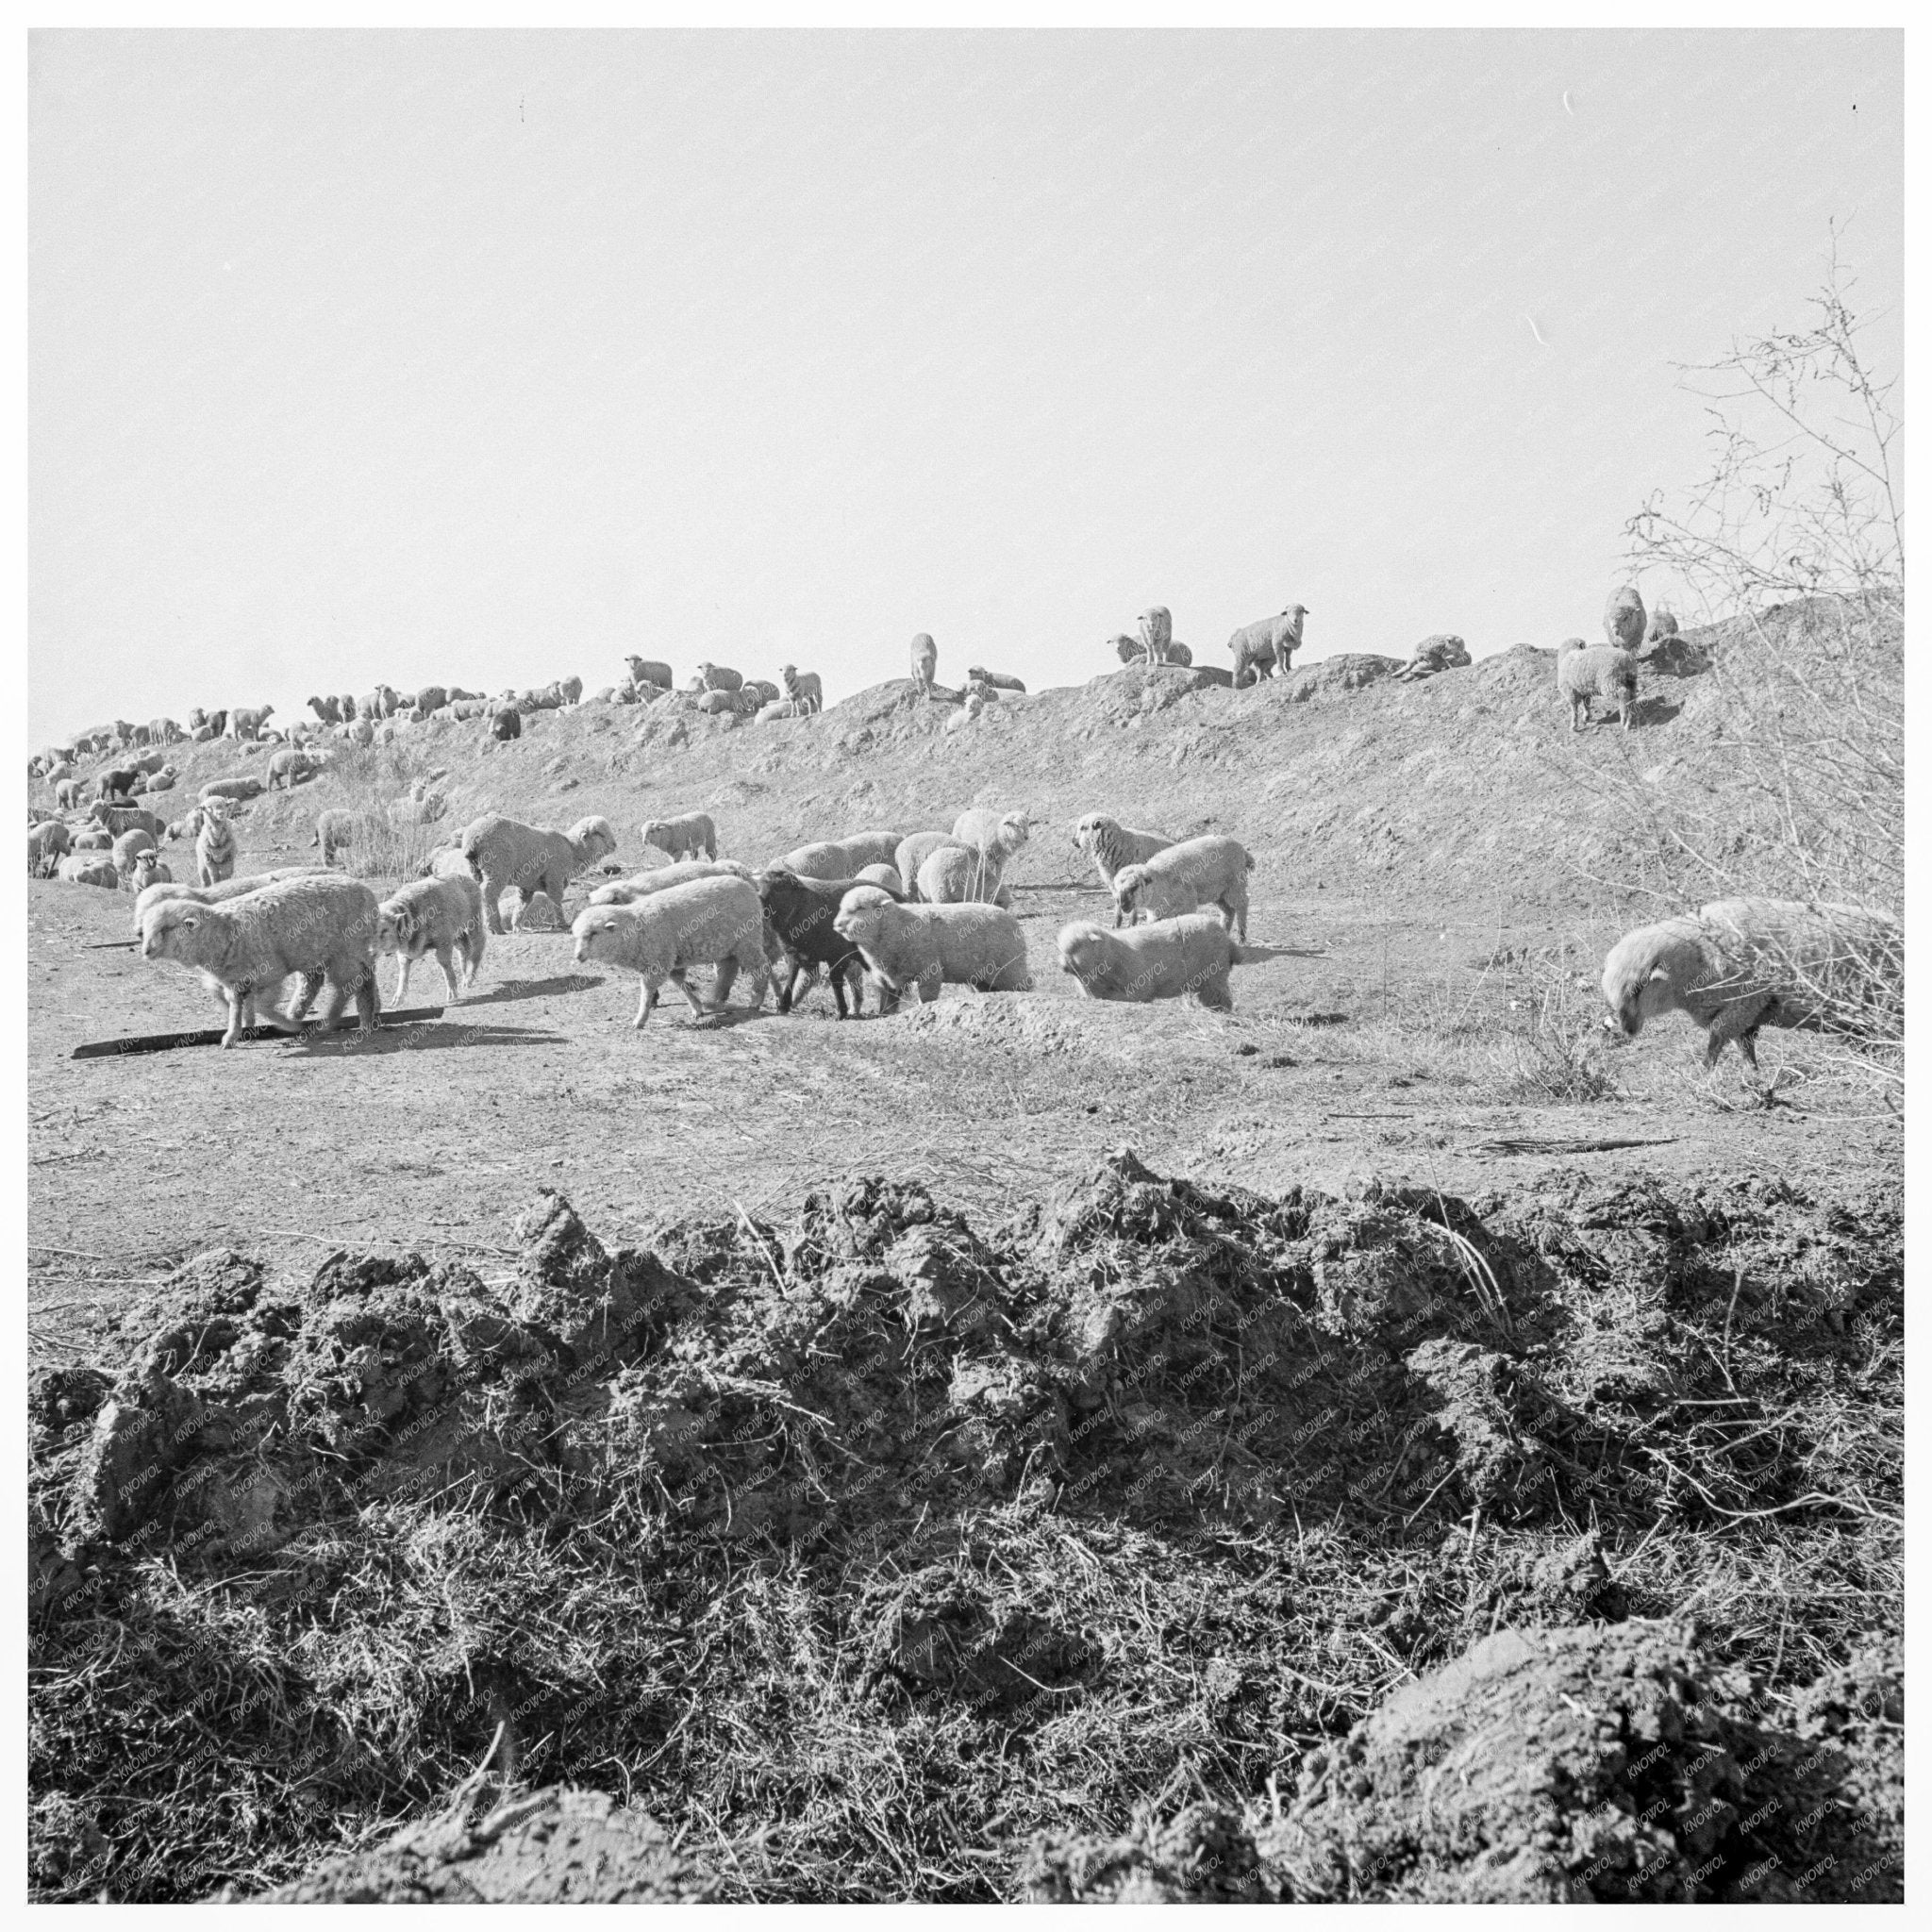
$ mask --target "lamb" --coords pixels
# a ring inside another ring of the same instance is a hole
[[[853,941],[837,931],[834,924],[845,896],[858,881],[802,877],[780,866],[770,869],[756,882],[769,934],[780,950],[780,982],[776,1004],[779,1014],[789,1014],[800,993],[812,982],[820,966],[828,971],[839,1021],[848,1017],[846,991],[850,989],[852,1016],[861,1015],[864,959]],[[887,995],[881,988],[879,1011],[887,1010]],[[895,901],[900,895],[879,885]]]
[[[987,701],[986,697],[976,692],[969,692],[962,708],[947,718],[943,729],[949,735],[964,729],[984,713]]]
[[[902,842],[901,835],[891,830],[854,834],[839,840],[815,841],[799,847],[774,862],[775,867],[805,877],[831,880],[853,878],[866,865],[893,863]]]
[[[1274,616],[1241,627],[1231,635],[1228,646],[1234,659],[1233,681],[1236,689],[1271,675],[1277,666],[1285,675],[1290,667],[1292,652],[1301,646],[1306,608],[1295,603]]]
[[[1903,981],[1903,929],[1890,912],[1857,906],[1735,897],[1627,933],[1607,956],[1601,985],[1616,1027],[1634,1038],[1646,1021],[1678,1009],[1706,1029],[1705,1066],[1713,1072],[1726,1043],[1735,1039],[1747,1064],[1757,1071],[1756,1034],[1765,1025],[1817,1031],[1857,1032],[1873,989]]]
[[[942,846],[958,842],[949,831],[924,831],[912,834],[901,841],[891,857],[891,862],[906,882],[909,898],[917,899],[916,880],[920,867],[933,851]]]
[[[233,829],[220,805],[205,802],[199,812],[200,823],[195,844],[196,884],[204,888],[212,886],[232,877],[237,853],[237,842]]]
[[[444,977],[451,1005],[458,1002],[461,994],[452,959],[459,952],[463,961],[462,987],[473,987],[485,954],[488,934],[480,889],[475,880],[466,875],[422,878],[405,886],[378,905],[374,950],[376,957],[399,955],[400,969],[392,1003],[399,1006],[405,1001],[412,966],[427,953],[434,952]]]
[[[346,851],[353,842],[357,826],[356,815],[348,810],[333,808],[321,812],[317,818],[315,834],[309,843],[320,848],[324,867],[333,866],[338,852]]]
[[[1074,843],[1091,859],[1104,886],[1112,893],[1116,874],[1125,866],[1143,863],[1157,853],[1170,848],[1174,841],[1156,832],[1127,829],[1108,814],[1095,812],[1085,815],[1075,825]],[[1117,904],[1115,927],[1122,925],[1124,915]]]
[[[275,711],[273,705],[258,708],[237,708],[229,713],[228,732],[238,741],[259,739],[266,719]]]
[[[577,962],[606,961],[640,974],[642,987],[634,1027],[645,1026],[666,977],[676,985],[698,1018],[724,1007],[741,968],[749,974],[753,1011],[761,1008],[770,977],[764,947],[764,911],[758,891],[744,879],[722,875],[690,881],[630,906],[591,906],[579,914],[573,926]],[[708,1009],[688,984],[686,974],[691,965],[717,965]]]
[[[563,916],[564,894],[570,879],[616,849],[617,841],[607,820],[597,816],[585,817],[563,833],[532,827],[493,813],[474,821],[461,834],[460,850],[472,874],[480,881],[490,931],[500,936],[505,930],[500,910],[501,893],[515,885],[525,902],[517,914],[516,925],[523,926],[530,900],[540,890],[548,898],[560,924]]]
[[[1026,686],[1017,677],[1004,674],[991,672],[982,667],[969,667],[967,675],[970,680],[976,681],[995,691],[1008,691],[1023,694],[1026,692]]]
[[[912,681],[924,691],[930,692],[936,680],[937,652],[935,641],[929,634],[920,633],[913,638],[910,648]]]
[[[1591,698],[1602,695],[1617,704],[1624,730],[1629,730],[1638,689],[1638,658],[1629,651],[1609,646],[1586,646],[1580,639],[1569,639],[1557,647],[1556,674],[1558,691],[1572,703],[1573,731],[1581,731],[1590,721]]]
[[[1605,610],[1604,621],[1608,646],[1613,649],[1635,653],[1644,643],[1647,619],[1641,594],[1634,585],[1627,585],[1610,594]]]
[[[177,775],[174,768],[165,766],[159,771],[148,775],[142,789],[142,795],[158,794],[174,789],[177,781]]]
[[[1157,921],[1193,912],[1202,903],[1220,906],[1228,929],[1246,941],[1248,908],[1247,875],[1253,867],[1253,858],[1236,840],[1223,835],[1208,835],[1174,843],[1146,859],[1119,869],[1112,882],[1117,904],[1132,924],[1141,912]]]
[[[734,859],[691,859],[601,885],[590,894],[590,905],[631,904],[653,894],[697,878],[730,875],[755,884],[757,877],[749,866]]]
[[[76,852],[59,859],[56,875],[61,881],[116,890],[120,883],[120,876],[110,858],[91,852]]]
[[[172,869],[163,862],[158,851],[151,848],[137,854],[128,882],[131,890],[137,897],[154,885],[172,883],[174,878]]]
[[[1241,957],[1222,922],[1210,915],[1190,914],[1110,933],[1090,922],[1074,922],[1062,928],[1058,939],[1060,971],[1074,975],[1085,997],[1136,1003],[1190,996],[1204,1007],[1222,1011],[1233,1008],[1228,969]]]
[[[794,702],[806,705],[812,710],[822,709],[824,703],[823,686],[820,675],[814,672],[800,674],[792,664],[787,664],[780,667],[779,678],[785,696]]]
[[[674,861],[702,850],[708,858],[716,859],[717,841],[714,824],[708,814],[696,812],[671,819],[648,821],[640,828],[644,846],[663,851]]]
[[[996,906],[978,904],[932,906],[898,903],[877,886],[854,886],[845,895],[833,921],[834,930],[858,947],[872,972],[896,993],[916,985],[922,1004],[937,1000],[942,984],[970,984],[981,991],[1022,991],[1032,990],[1023,933],[1012,913]]]
[[[156,841],[148,831],[137,828],[123,832],[114,841],[111,851],[112,860],[119,879],[125,880],[133,874],[137,858],[143,852],[155,852]]]
[[[706,659],[698,664],[697,673],[707,690],[734,692],[741,689],[744,681],[741,673],[728,667],[718,666]]]
[[[279,779],[284,789],[292,789],[293,785],[311,777],[321,767],[317,761],[299,750],[283,750],[275,754],[269,763],[267,774],[267,789],[274,791]]]
[[[222,1042],[225,1049],[236,1044],[258,990],[299,974],[305,980],[305,998],[291,1014],[275,1016],[284,1024],[297,1023],[320,983],[326,980],[332,996],[322,1019],[325,1031],[335,1026],[351,996],[355,999],[362,1031],[373,1031],[379,1008],[372,954],[377,917],[374,893],[358,882],[325,874],[280,881],[220,905],[171,897],[153,904],[142,919],[142,957],[172,959],[198,973],[206,984],[225,993],[230,1020]]]

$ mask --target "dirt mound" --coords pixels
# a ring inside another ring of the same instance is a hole
[[[1278,1817],[1242,1819],[1216,1807],[1193,1806],[1164,1825],[1146,1818],[1122,1839],[1036,1840],[1017,1874],[1022,1894],[1038,1901],[1404,1900],[1438,1903],[1809,1901],[1901,1898],[1901,1836],[1884,1807],[1874,1808],[1848,1755],[1760,1721],[1763,1701],[1747,1676],[1717,1667],[1684,1628],[1656,1624],[1504,1630],[1392,1696],[1341,1743],[1308,1754],[1294,1799]]]
[[[604,1792],[553,1789],[509,1803],[474,1824],[458,1817],[405,1828],[382,1846],[326,1862],[299,1880],[264,1895],[264,1902],[277,1904],[583,1904],[699,1901],[710,1896],[711,1887],[672,1846],[670,1836],[654,1818],[625,1810]]]
[[[1844,1616],[1843,1569],[1886,1558],[1835,1497],[1897,1508],[1898,1474],[1879,1438],[1844,1428],[1843,1386],[1894,1402],[1903,1278],[1896,1201],[1860,1215],[1758,1182],[1693,1198],[1588,1182],[1482,1204],[1383,1185],[1269,1195],[1160,1174],[1121,1147],[1083,1176],[977,1229],[912,1179],[874,1174],[808,1193],[783,1223],[741,1211],[656,1223],[639,1246],[607,1245],[558,1193],[538,1194],[491,1274],[414,1253],[329,1253],[308,1273],[275,1275],[241,1252],[201,1254],[128,1311],[100,1363],[42,1374],[31,1384],[32,1864],[42,1896],[177,1898],[289,1879],[343,1841],[364,1843],[429,1814],[486,1758],[530,1785],[607,1786],[678,1830],[727,1814],[753,1837],[710,1874],[733,1897],[989,1896],[988,1845],[1100,1815],[1121,1823],[1188,1767],[1213,1766],[1215,1804],[1240,1811],[1291,1757],[1368,1717],[1397,1667],[1426,1672],[1488,1632],[1621,1622],[1761,1561],[1758,1507],[1777,1503],[1777,1549],[1812,1548]],[[1140,1846],[1060,1862],[1040,1886],[1237,1896],[1258,1885],[1211,1808]],[[1337,1807],[1397,1786],[1403,1739],[1437,1721],[1425,1699],[1304,1794],[1292,1884],[1324,1894],[1357,1883],[1330,1857],[1358,1827]],[[1896,1703],[1879,1664],[1820,1688],[1807,1724],[1856,1767],[1841,1785],[1882,1822],[1898,1807]],[[872,1799],[919,1762],[909,1824],[944,1884],[882,1869]],[[1680,1660],[1617,1708],[1688,1735],[1715,1662]],[[399,1896],[479,1883],[468,1837],[447,1879],[407,1847],[353,1881]],[[1607,1373],[1591,1341],[1636,1311],[1661,1374]],[[1401,1868],[1462,1885],[1441,1845],[1394,1837],[1399,1795],[1376,1824]],[[533,1812],[528,1832],[562,1837],[570,1874],[596,1863],[606,1825]],[[1536,1673],[1499,1650],[1468,1681],[1498,1712]],[[1584,1647],[1561,1683],[1589,1710],[1600,1655]],[[1740,1774],[1707,1788],[1748,1810],[1772,1789]],[[684,1885],[651,1855],[625,1884]],[[1793,1860],[1825,1839],[1757,1835]],[[1571,1844],[1525,1798],[1536,1843]]]

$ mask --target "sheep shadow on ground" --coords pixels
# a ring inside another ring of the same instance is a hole
[[[529,998],[582,991],[603,984],[603,979],[594,975],[574,973],[538,980],[515,980],[500,983],[488,991],[466,998],[462,1003],[466,1008]]]
[[[287,1042],[294,1056],[416,1052],[440,1049],[568,1044],[567,1036],[544,1030],[469,1024],[459,1018],[380,1027],[372,1034],[352,1028]]]
[[[1668,724],[1676,718],[1683,708],[1682,700],[1673,701],[1658,694],[1640,698],[1631,708],[1631,729],[1653,729]],[[1616,725],[1618,721],[1614,714],[1607,719],[1597,721],[1603,724]]]
[[[1327,949],[1321,947],[1276,946],[1257,942],[1240,941],[1241,959],[1238,963],[1241,965],[1264,963],[1274,959],[1291,958],[1317,958],[1329,957]]]

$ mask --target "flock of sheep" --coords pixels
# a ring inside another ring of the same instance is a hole
[[[159,744],[221,733],[258,741],[273,734],[265,708],[191,715],[186,734],[167,720],[92,733],[34,761],[66,810],[81,804],[75,759],[92,750],[138,753],[100,775],[80,829],[30,807],[29,872],[132,890],[142,954],[192,969],[226,1006],[225,1046],[252,1024],[296,1029],[326,988],[325,1028],[356,1004],[363,1031],[377,1023],[376,959],[396,956],[400,1003],[416,961],[434,954],[453,1003],[474,985],[513,888],[519,923],[541,893],[560,922],[569,885],[610,860],[619,841],[601,816],[557,832],[486,814],[432,855],[425,874],[379,901],[370,887],[330,870],[342,813],[324,812],[316,829],[324,864],[236,877],[235,804],[313,774],[322,762],[292,742],[272,757],[266,780],[233,778],[208,786],[186,819],[169,827],[138,801],[175,780]],[[758,869],[719,854],[716,824],[703,812],[644,824],[640,837],[670,863],[596,885],[571,927],[577,958],[636,973],[641,988],[634,1025],[645,1025],[667,979],[701,1017],[723,1011],[741,974],[756,1011],[774,980],[782,1015],[824,972],[839,1015],[894,1011],[909,990],[928,1003],[949,983],[1009,993],[1032,989],[1026,944],[1004,877],[1036,821],[976,808],[941,831],[874,830],[797,847]],[[1681,1009],[1706,1028],[1707,1066],[1734,1038],[1751,1066],[1759,1027],[1830,1025],[1843,971],[1903,958],[1897,922],[1871,909],[1758,899],[1724,901],[1626,935],[1607,956],[1602,980],[1613,1024],[1634,1036],[1648,1018]],[[1247,939],[1249,852],[1228,836],[1174,840],[1091,811],[1073,832],[1115,903],[1112,928],[1076,920],[1058,934],[1058,965],[1091,999],[1138,1003],[1182,997],[1225,1011]],[[444,688],[312,699],[314,727],[352,736],[444,714],[486,719],[494,737],[518,736],[523,715],[583,700],[575,678],[492,700]],[[1641,646],[1676,631],[1667,611],[1651,620],[1631,587],[1610,598],[1604,647],[1571,639],[1557,651],[1557,681],[1579,729],[1596,695],[1613,700],[1628,728]],[[823,705],[820,677],[783,666],[781,689],[705,662],[686,693],[705,709],[804,716]],[[1287,672],[1307,613],[1299,604],[1233,634],[1231,686]],[[1191,665],[1163,607],[1114,641],[1122,659]],[[593,702],[653,703],[673,691],[668,666],[631,657],[625,685],[591,694]],[[1460,640],[1441,634],[1422,644],[1401,675],[1423,676],[1470,661]],[[1022,682],[974,666],[962,694],[969,713]],[[192,839],[193,880],[176,883],[158,849],[164,833]],[[924,633],[912,644],[913,681],[934,691],[938,650]],[[697,967],[712,975],[703,995],[687,977]],[[289,980],[300,982],[293,1005],[280,1005]]]

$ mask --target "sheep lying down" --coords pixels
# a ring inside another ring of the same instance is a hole
[[[625,905],[591,906],[579,914],[573,926],[577,962],[606,962],[639,974],[642,984],[634,1026],[645,1026],[666,978],[675,984],[697,1017],[704,1018],[724,1008],[740,970],[747,972],[752,991],[751,1009],[761,1008],[770,977],[764,944],[764,909],[757,890],[743,878],[722,874],[691,881]],[[708,964],[717,968],[708,1007],[692,990],[685,977],[689,967]]]
[[[1222,920],[1211,914],[1194,913],[1110,931],[1090,922],[1074,922],[1062,928],[1058,939],[1060,970],[1075,977],[1083,994],[1093,999],[1135,1003],[1186,997],[1216,1010],[1233,1009],[1228,970],[1241,958]]]

